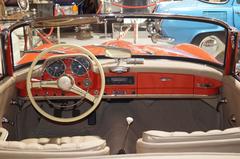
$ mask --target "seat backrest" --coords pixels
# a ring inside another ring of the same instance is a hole
[[[29,158],[29,156],[32,156],[32,158],[48,156],[46,157],[51,158],[69,158],[74,157],[91,156],[108,155],[109,153],[109,147],[106,146],[106,141],[96,136],[74,136],[72,137],[50,138],[33,138],[25,139],[21,141],[0,141],[0,157],[5,156],[5,158],[14,158],[16,157]]]
[[[33,138],[25,139],[21,141],[0,141],[0,149],[15,150],[19,149],[29,151],[57,151],[95,151],[106,148],[106,141],[96,136],[74,136],[72,137],[51,138]]]
[[[137,141],[137,153],[168,152],[224,152],[240,152],[240,127],[232,128],[222,130],[212,130],[205,132],[201,131],[197,131],[189,133],[185,132],[169,132],[152,130],[144,132],[142,138]]]

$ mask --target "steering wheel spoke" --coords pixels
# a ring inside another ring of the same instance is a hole
[[[57,81],[32,81],[31,86],[33,88],[58,88]]]
[[[96,97],[92,95],[86,91],[74,84],[72,88],[69,90],[72,92],[79,95],[84,97],[85,98],[89,100],[89,101],[94,103],[96,98]]]

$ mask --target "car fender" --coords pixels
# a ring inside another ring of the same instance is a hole
[[[191,42],[194,38],[200,34],[206,33],[219,31],[223,31],[225,29],[222,27],[210,24],[205,24],[197,22],[193,25],[187,25],[188,21],[181,22],[174,20],[163,20],[162,24],[161,22],[162,32],[163,36],[168,37],[169,37],[175,40],[176,43],[186,43]],[[198,29],[192,29],[196,27],[196,26],[194,25],[199,25],[199,27]],[[175,30],[179,30],[180,28],[181,32]],[[191,24],[193,24],[192,22]],[[198,24],[202,24],[200,25]],[[187,26],[189,27],[186,27]],[[167,28],[169,29],[166,29]]]

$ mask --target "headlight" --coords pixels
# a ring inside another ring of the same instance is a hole
[[[202,39],[202,41],[200,43],[199,47],[203,49],[215,57],[219,55],[220,53],[224,52],[225,47],[223,42],[216,36],[215,35],[211,35],[209,36],[208,36]]]

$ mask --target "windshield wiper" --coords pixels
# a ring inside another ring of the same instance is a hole
[[[26,50],[28,51],[23,51],[23,53],[40,53],[45,50]],[[52,50],[47,53],[60,54],[65,54],[65,52],[63,51],[56,50]]]

